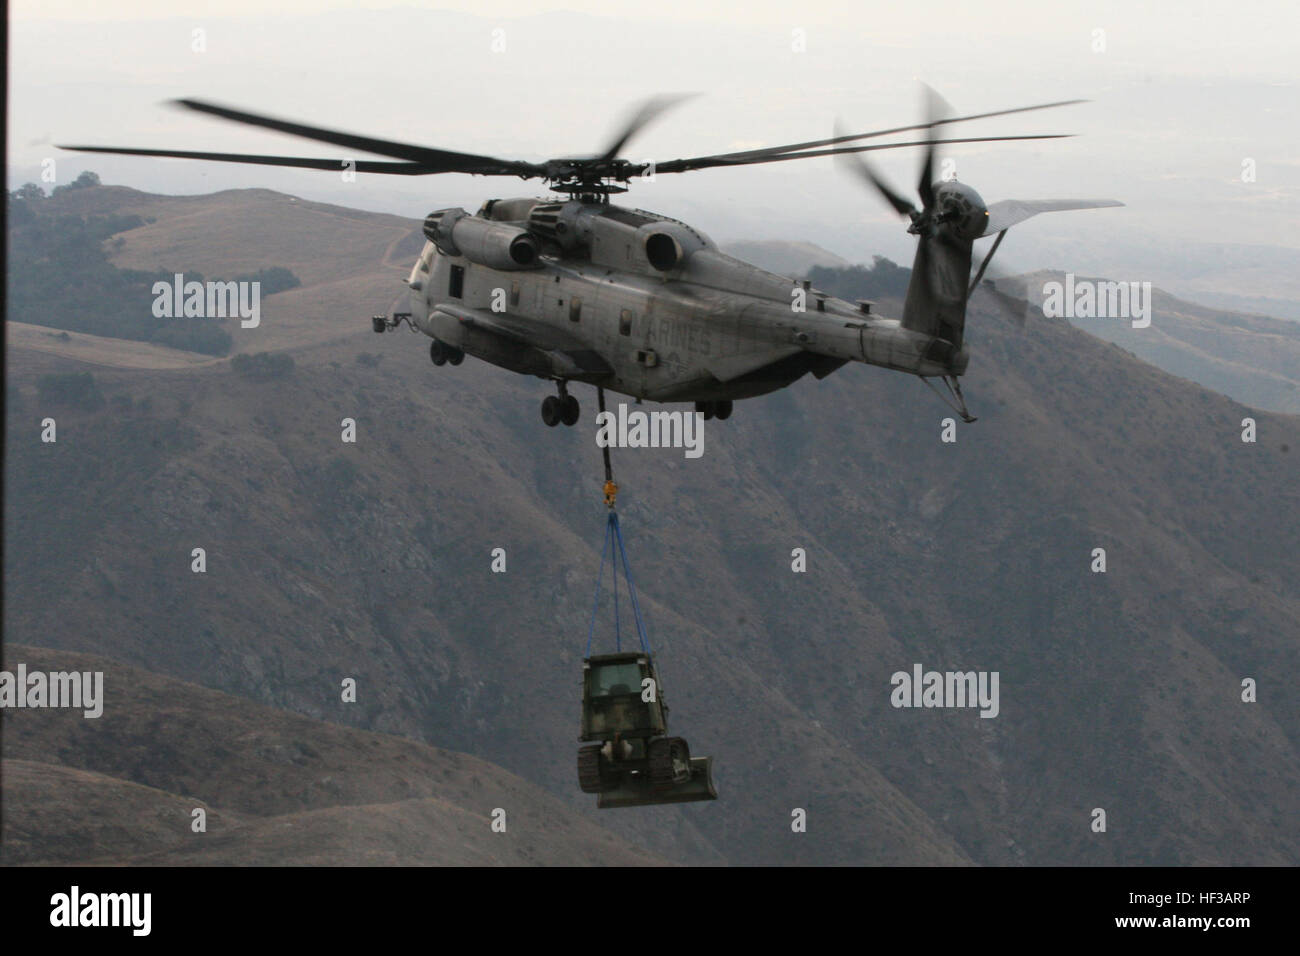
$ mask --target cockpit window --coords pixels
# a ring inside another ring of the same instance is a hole
[[[436,251],[436,247],[432,241],[426,241],[421,253],[407,281],[410,286],[417,288],[429,274]]]

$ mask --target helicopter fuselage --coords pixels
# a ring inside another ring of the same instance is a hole
[[[739,400],[775,391],[810,372],[820,379],[852,360],[925,376],[960,375],[966,368],[967,352],[871,312],[869,304],[852,304],[722,253],[710,239],[689,225],[651,213],[577,199],[568,201],[506,200],[489,202],[472,218],[459,209],[436,212],[426,222],[426,245],[411,275],[410,324],[445,345],[512,371],[556,380],[586,382],[635,398],[663,402]]]

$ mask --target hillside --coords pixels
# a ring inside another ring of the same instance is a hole
[[[778,274],[799,278],[806,276],[813,267],[843,267],[849,264],[845,259],[811,242],[764,240],[736,240],[722,243],[721,247],[724,252]]]
[[[270,296],[263,288],[261,324],[247,329],[234,319],[219,323],[233,339],[233,352],[296,348],[327,338],[387,308],[403,290],[401,284],[423,243],[418,222],[311,202],[266,190],[228,191],[205,196],[158,196],[123,187],[106,186],[66,191],[31,204],[40,220],[54,223],[65,217],[136,219],[144,223],[116,234],[104,245],[115,268],[169,279],[177,273],[222,280],[253,275],[270,265],[290,271],[302,286]],[[138,289],[136,311],[147,315],[153,303],[148,281]],[[84,278],[69,270],[49,281],[69,284]],[[119,353],[110,340],[107,351]]]
[[[546,387],[468,359],[461,368],[431,368],[422,337],[370,334],[358,284],[307,273],[308,254],[247,205],[286,197],[225,194],[197,198],[233,223],[210,249],[195,236],[179,269],[270,249],[302,279],[300,316],[269,323],[244,349],[291,348],[296,368],[280,380],[248,382],[223,362],[173,369],[92,367],[106,407],[58,409],[59,443],[41,444],[36,382],[45,373],[92,368],[69,354],[10,345],[5,632],[9,641],[91,653],[317,720],[415,739],[498,764],[548,791],[576,815],[677,862],[982,864],[1300,863],[1294,819],[1300,787],[1300,702],[1285,690],[1297,664],[1300,419],[1253,410],[1158,369],[1057,319],[1016,326],[983,289],[972,302],[967,397],[980,421],[939,442],[945,408],[915,379],[860,366],[740,405],[730,422],[708,422],[702,459],[663,449],[615,452],[623,525],[676,731],[714,759],[720,801],[650,810],[597,812],[574,785],[578,680],[603,522],[590,388],[578,429],[545,430],[536,411]],[[1001,714],[891,708],[889,675],[919,662],[927,668],[1000,671]],[[391,276],[379,227],[359,212],[356,275]],[[153,201],[156,250],[184,247],[187,201]],[[339,710],[340,677],[357,677],[361,702]],[[1259,680],[1260,703],[1239,702],[1241,678]],[[358,444],[339,442],[341,418],[357,419]],[[1259,443],[1239,441],[1244,416],[1259,420]],[[1092,548],[1107,548],[1107,574],[1088,572]],[[1107,809],[1109,833],[1089,832],[1092,808]],[[808,549],[808,573],[790,573],[793,547]],[[207,574],[190,573],[191,548],[206,548]],[[808,832],[790,832],[791,809],[808,810]],[[507,549],[507,573],[490,572],[494,547]],[[241,812],[233,794],[213,806]]]
[[[5,864],[147,863],[153,865],[347,865],[654,864],[662,861],[584,820],[533,785],[482,760],[402,739],[304,718],[98,657],[8,644],[5,649],[5,669],[12,671],[20,660],[32,671],[104,671],[105,702],[102,717],[88,721],[79,712],[18,710],[5,713],[3,780]],[[191,832],[193,809],[206,811],[206,833]],[[492,814],[505,809],[506,831],[492,831]]]
[[[1130,322],[1109,318],[1069,318],[1075,326],[1126,349],[1151,364],[1253,406],[1300,415],[1300,322],[1240,312],[1229,312],[1187,302],[1155,288],[1152,299],[1151,326],[1135,329]],[[1040,272],[999,281],[999,287],[1028,299],[1033,305],[1042,305],[1044,283],[1065,281],[1063,272]],[[1076,279],[1094,278],[1076,274]]]

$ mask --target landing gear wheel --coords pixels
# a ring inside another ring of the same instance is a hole
[[[731,416],[733,409],[733,400],[722,400],[715,403],[715,414],[717,419],[722,420],[726,420]]]
[[[553,427],[561,422],[561,402],[557,396],[547,396],[543,401],[541,407],[541,412],[543,420],[548,427]]]
[[[465,355],[463,351],[457,348],[447,347],[447,360],[450,365],[454,366],[458,366],[463,362]]]
[[[448,350],[444,343],[436,339],[431,342],[430,351],[430,356],[432,361],[435,366],[443,366],[448,360]]]
[[[690,779],[690,757],[688,744],[682,737],[655,739],[648,748],[648,758],[652,789],[661,793],[671,790],[674,784],[684,783]]]
[[[579,419],[580,413],[580,407],[576,398],[571,395],[566,394],[560,399],[561,407],[560,414],[561,420],[565,426],[572,426],[576,424]]]
[[[695,404],[695,411],[703,413],[705,420],[709,420],[713,418],[715,413],[715,403],[710,401],[697,401]]]
[[[597,744],[581,747],[578,752],[577,766],[580,789],[586,793],[600,793],[607,789],[611,789],[615,782],[613,774],[606,772],[602,772],[600,751],[602,745]]]

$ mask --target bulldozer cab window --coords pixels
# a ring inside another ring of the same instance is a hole
[[[634,662],[603,665],[593,668],[589,676],[591,696],[596,697],[640,693],[642,676],[640,666]]]

